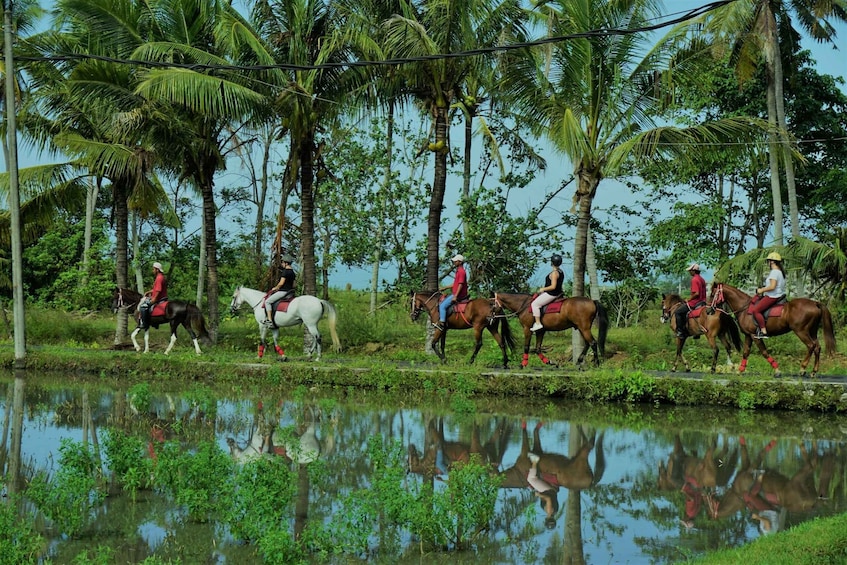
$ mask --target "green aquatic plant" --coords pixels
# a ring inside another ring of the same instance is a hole
[[[26,493],[42,514],[52,521],[58,530],[70,537],[74,537],[88,525],[92,519],[94,511],[107,495],[100,484],[101,471],[90,444],[63,438],[59,449],[59,467],[54,476],[43,470],[36,473],[27,489]]]

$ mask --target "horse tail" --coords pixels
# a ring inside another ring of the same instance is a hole
[[[728,332],[731,340],[736,350],[740,352],[742,347],[741,335],[737,323],[731,316],[720,313],[721,319],[726,319],[728,324]]]
[[[605,342],[607,337],[609,321],[606,310],[599,301],[594,301],[596,309],[596,317],[598,324],[598,344],[599,354],[602,359],[605,355]]]
[[[333,351],[337,352],[341,352],[341,344],[338,336],[336,327],[337,323],[337,312],[333,304],[325,300],[319,299],[327,313],[330,331],[333,343]]]
[[[822,318],[824,333],[824,337],[827,355],[831,357],[836,353],[836,342],[833,325],[832,318],[829,310],[825,304],[819,303],[822,314]]]
[[[515,345],[515,341],[508,318],[505,314],[500,314],[501,322],[500,333],[504,343],[508,349],[510,353],[514,351]]]
[[[196,305],[188,304],[189,308],[189,314],[191,318],[191,326],[198,338],[210,339],[202,312]]]

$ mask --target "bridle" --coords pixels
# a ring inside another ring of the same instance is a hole
[[[513,311],[513,316],[519,316],[524,310],[528,309],[532,299],[531,293],[524,301],[518,309]],[[504,311],[504,307],[500,301],[498,293],[495,293],[494,298],[494,307],[500,311]],[[501,315],[496,313],[495,318],[497,315]],[[504,317],[510,317],[505,315],[504,315]]]
[[[665,307],[663,299],[662,306],[662,314],[660,319],[662,323],[666,323],[670,319],[673,313],[685,302],[681,300],[667,307]]]
[[[738,314],[746,310],[752,300],[752,298],[740,308],[737,310],[733,310],[726,300],[724,293],[723,284],[718,283],[713,293],[713,297],[710,306],[712,308],[717,309],[719,305],[728,306],[728,311],[738,319]]]
[[[436,292],[431,294],[429,298],[419,305],[419,301],[418,297],[420,293],[413,293],[411,297],[411,307],[410,316],[413,321],[417,320],[425,306],[431,315],[434,306],[429,306],[430,301],[441,293]]]
[[[138,303],[138,301],[130,302],[125,302],[124,297],[123,288],[118,288],[116,303],[114,310],[115,311],[122,309],[128,309]]]

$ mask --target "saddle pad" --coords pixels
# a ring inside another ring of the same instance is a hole
[[[558,297],[552,302],[542,307],[542,315],[547,314],[552,314],[561,312],[561,310],[565,302],[566,298],[563,294],[562,296]],[[539,294],[537,293],[533,295],[532,300],[534,300]]]
[[[778,303],[767,310],[764,314],[767,317],[780,317],[784,309],[785,303]]]
[[[461,302],[455,302],[451,305],[451,309],[456,313],[460,314],[464,313],[470,301],[463,301]]]
[[[151,316],[164,316],[166,308],[168,301],[163,301],[154,305],[151,311]]]
[[[291,300],[285,300],[277,302],[275,308],[275,312],[281,312],[286,313],[290,304],[293,299]]]
[[[688,316],[688,318],[698,318],[705,307],[706,306],[701,306],[689,311]]]

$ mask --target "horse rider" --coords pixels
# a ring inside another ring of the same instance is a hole
[[[675,314],[676,318],[676,337],[683,338],[687,335],[687,314],[706,301],[707,293],[707,285],[704,279],[700,274],[701,270],[699,264],[695,262],[688,267],[687,271],[691,275],[690,296],[686,302],[687,308],[678,307]]]
[[[292,267],[295,258],[288,254],[284,254],[280,259],[282,264],[282,268],[279,282],[267,293],[264,304],[266,318],[262,323],[267,326],[272,326],[274,322],[272,312],[275,308],[276,303],[283,300],[291,300],[294,296],[294,286],[296,274]]]
[[[763,314],[769,308],[784,298],[786,294],[786,283],[781,254],[772,251],[766,258],[770,271],[765,280],[764,286],[755,290],[755,296],[748,311],[753,317],[758,327],[754,339],[763,339],[768,338],[766,324]]]
[[[155,305],[168,299],[167,294],[167,281],[161,263],[155,261],[152,266],[154,278],[152,289],[145,294],[138,307],[140,311],[141,324],[143,328],[149,327],[152,310]]]
[[[527,476],[527,482],[533,489],[536,497],[538,497],[540,506],[544,509],[546,515],[545,520],[545,528],[552,529],[556,527],[556,519],[555,515],[559,508],[557,487],[552,486],[540,477],[538,473],[538,464],[540,456],[532,452],[527,455],[531,462],[531,466]]]
[[[552,266],[552,270],[546,277],[544,286],[538,289],[538,296],[531,302],[531,309],[535,320],[534,324],[530,327],[530,332],[535,332],[543,328],[541,321],[541,308],[555,300],[563,294],[562,285],[563,285],[564,275],[560,267],[562,263],[562,257],[558,254],[552,254],[550,261]]]
[[[468,288],[467,274],[464,265],[464,258],[461,254],[457,254],[451,259],[452,267],[456,269],[456,273],[452,284],[441,287],[439,291],[451,290],[451,294],[446,297],[439,305],[439,322],[435,327],[439,330],[443,331],[446,326],[447,311],[451,304],[467,300],[469,295]]]

